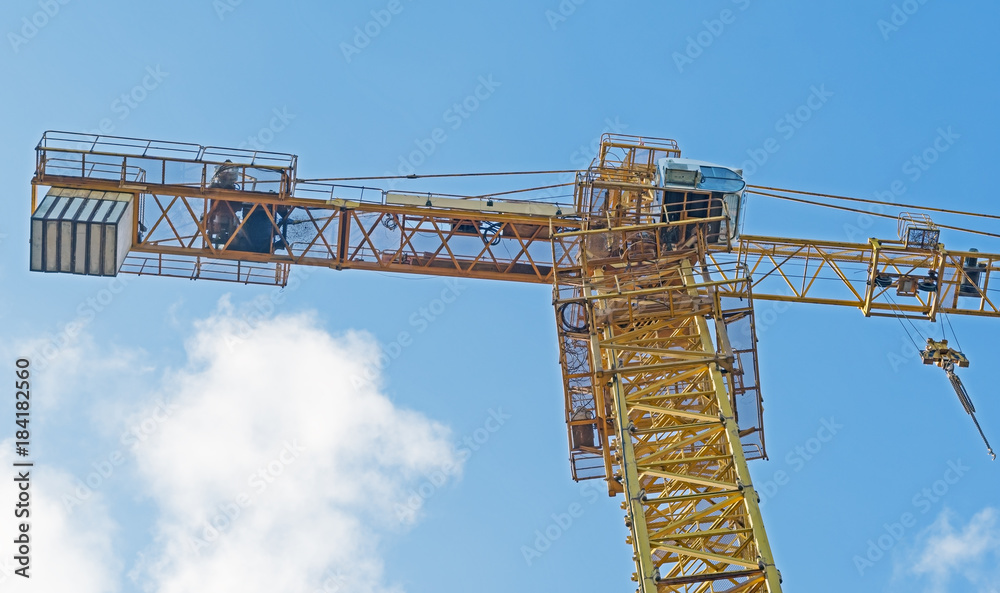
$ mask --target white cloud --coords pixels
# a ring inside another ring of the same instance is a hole
[[[397,590],[384,574],[379,548],[380,538],[401,528],[396,509],[416,482],[435,472],[453,473],[458,459],[445,428],[417,413],[396,408],[378,389],[378,382],[360,380],[378,359],[378,347],[367,334],[351,333],[334,338],[318,328],[311,315],[283,316],[263,321],[248,335],[226,299],[217,314],[200,323],[188,344],[189,366],[170,375],[161,395],[176,409],[135,453],[139,472],[160,513],[155,529],[156,539],[130,574],[143,589],[164,593],[220,590],[309,592],[319,591],[384,592]]]
[[[85,418],[79,438],[105,442],[135,463],[135,471],[118,473],[69,515],[59,496],[74,492],[79,483],[68,473],[39,466],[33,474],[31,581],[11,576],[9,544],[0,544],[0,589],[17,593],[148,591],[166,593],[212,590],[389,593],[400,591],[383,567],[380,540],[406,528],[414,519],[411,493],[431,476],[435,479],[457,474],[461,464],[447,429],[418,413],[398,408],[379,391],[378,346],[369,335],[356,332],[334,337],[321,330],[311,315],[283,316],[256,322],[252,332],[225,298],[216,314],[198,324],[187,344],[187,363],[154,382],[143,352],[118,351],[83,334],[57,349],[47,369],[35,368],[33,387],[43,394],[58,392],[62,403],[38,410],[54,421],[60,417]],[[152,509],[153,540],[135,557],[133,549],[115,549],[112,542],[133,546],[147,519],[116,508],[120,528],[111,519],[104,501],[146,494],[142,509]],[[118,435],[133,424],[142,427],[144,441],[119,442]],[[0,534],[16,533],[10,512],[0,514]],[[10,481],[0,487],[0,508],[12,508]],[[12,444],[6,441],[0,454],[0,466],[10,467]]]
[[[121,393],[127,393],[124,382],[140,377],[136,370],[143,371],[137,361],[144,355],[140,347],[125,349],[104,345],[98,345],[85,330],[83,324],[77,319],[62,326],[57,332],[20,341],[15,350],[9,352],[8,358],[12,358],[15,352],[18,357],[27,356],[31,362],[33,388],[46,395],[33,401],[33,407],[40,411],[56,411],[64,407],[75,408],[79,402],[104,401],[108,395],[109,382],[114,383]]]
[[[916,577],[925,584],[926,590],[937,593],[952,590],[967,591],[970,584],[976,586],[974,590],[993,593],[1000,581],[1000,513],[994,508],[988,507],[975,514],[967,524],[955,526],[956,518],[953,512],[945,509],[930,527],[920,534],[916,545],[907,558],[905,572]]]
[[[85,507],[70,515],[58,499],[58,494],[72,489],[74,481],[69,474],[43,466],[30,467],[29,506],[30,517],[15,518],[13,511],[19,495],[19,489],[11,479],[16,476],[5,477],[0,488],[0,531],[4,541],[0,548],[0,590],[11,593],[62,593],[68,591],[79,593],[113,593],[117,591],[122,567],[113,554],[112,543],[116,527],[109,517],[100,495],[95,495]],[[13,574],[20,564],[14,562],[15,550],[14,538],[20,536],[19,525],[26,518],[29,524],[30,579]],[[14,443],[11,438],[0,443],[0,467],[5,468],[5,474],[12,468]]]

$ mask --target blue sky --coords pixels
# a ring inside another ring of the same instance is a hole
[[[412,167],[418,174],[585,167],[603,131],[676,138],[686,156],[746,168],[750,183],[866,197],[901,188],[895,201],[999,213],[988,188],[1000,130],[995,3],[918,0],[776,5],[758,0],[606,3],[591,1],[277,3],[198,0],[158,3],[13,0],[0,7],[3,157],[0,167],[0,354],[3,367],[55,344],[53,359],[36,370],[32,414],[35,499],[32,580],[10,576],[12,544],[0,544],[0,582],[10,591],[181,591],[230,585],[256,592],[281,582],[294,591],[395,591],[632,590],[630,553],[618,502],[570,480],[550,287],[302,269],[287,290],[131,276],[124,281],[28,273],[27,240],[33,149],[44,130],[92,131],[220,146],[251,144],[298,155],[301,177],[381,175]],[[897,321],[865,318],[856,310],[758,303],[760,360],[770,461],[751,463],[771,541],[787,591],[996,591],[1000,530],[997,520],[998,473],[941,371],[918,364]],[[746,233],[845,240],[895,237],[894,222],[755,199],[749,203]],[[971,367],[960,371],[988,435],[1000,446],[1000,406],[994,396],[997,319],[952,319]],[[3,413],[0,542],[12,539],[12,404]],[[210,545],[194,553],[182,546],[244,494],[252,500]],[[945,245],[1000,253],[1000,242],[944,232]],[[422,180],[421,190],[494,191],[495,180],[446,185]],[[426,325],[412,321],[445,291],[456,298]],[[404,330],[414,335],[382,369],[371,366]],[[932,165],[915,163],[941,137]],[[271,465],[273,482],[249,477]],[[480,90],[474,109],[454,108]]]

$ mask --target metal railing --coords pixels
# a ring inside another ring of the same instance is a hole
[[[211,180],[220,167],[230,167],[237,170],[240,181],[239,189],[264,193],[277,193],[281,198],[291,195],[297,163],[296,155],[275,152],[206,146],[194,144],[58,131],[46,131],[36,147],[36,182],[43,183],[51,177],[99,179],[117,183],[122,186],[132,183],[181,186],[203,190],[211,188]]]

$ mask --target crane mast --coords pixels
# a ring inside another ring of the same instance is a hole
[[[735,385],[722,374],[734,375],[741,368],[729,345],[726,329],[730,321],[751,314],[748,279],[736,273],[719,283],[705,273],[710,243],[730,243],[737,213],[728,211],[724,192],[677,187],[661,190],[673,181],[664,165],[678,164],[677,177],[690,172],[674,143],[608,137],[594,166],[576,184],[576,203],[587,228],[562,234],[579,238],[572,265],[556,267],[555,302],[571,427],[571,450],[576,471],[590,439],[587,415],[599,419],[593,426],[598,434],[611,493],[622,493],[640,591],[696,590],[780,591],[780,584],[749,473],[734,406]],[[764,455],[759,413],[748,417],[746,436],[756,434],[759,454]],[[718,290],[721,285],[747,299],[735,307]],[[575,351],[586,349],[586,360]]]
[[[295,155],[48,131],[39,143],[32,187],[32,270],[109,276],[124,273],[285,285],[292,264],[551,284],[563,382],[571,472],[575,480],[605,479],[611,496],[620,495],[636,567],[637,591],[781,591],[747,460],[766,458],[753,303],[757,299],[851,306],[870,316],[904,316],[932,320],[942,312],[1000,318],[998,306],[988,296],[989,283],[1000,274],[1000,255],[945,250],[930,219],[901,218],[899,238],[856,243],[747,236],[739,233],[745,184],[739,171],[683,158],[675,141],[606,134],[592,167],[575,175],[573,204],[405,193],[297,178]]]

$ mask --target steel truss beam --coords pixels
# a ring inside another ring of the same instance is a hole
[[[728,342],[717,282],[704,282],[692,272],[699,259],[698,251],[676,252],[654,260],[631,262],[611,269],[599,262],[590,262],[584,249],[576,273],[564,269],[556,278],[571,284],[576,277],[579,291],[555,290],[566,383],[577,388],[570,406],[587,400],[579,393],[585,383],[594,389],[589,401],[595,419],[579,418],[575,426],[593,426],[604,446],[611,493],[622,492],[633,552],[640,592],[673,591],[781,591],[743,450],[733,406],[732,382],[723,378],[723,368],[733,369],[733,354],[720,344]],[[578,331],[586,325],[587,361],[574,368],[567,367],[568,344],[584,341],[584,332],[566,330],[567,325]],[[560,315],[559,294],[563,303],[578,303],[575,317]],[[729,279],[721,285],[740,285],[740,279]]]
[[[1000,317],[1000,298],[993,294],[1000,286],[1000,255],[968,251],[946,250],[942,244],[926,249],[904,246],[903,242],[873,239],[865,244],[752,236],[741,236],[735,253],[716,252],[709,255],[719,278],[729,277],[724,270],[752,277],[754,297],[758,299],[856,307],[868,316],[906,316],[933,321],[939,313]],[[909,279],[913,285],[929,282],[911,293],[901,289],[902,279]]]
[[[779,592],[780,584],[747,465],[747,456],[764,456],[751,298],[852,306],[869,315],[906,315],[933,320],[939,312],[1000,317],[1000,303],[992,295],[1000,269],[1000,256],[873,239],[865,244],[744,236],[735,244],[708,243],[706,225],[727,223],[720,218],[666,222],[655,178],[658,158],[681,156],[675,142],[606,135],[596,164],[576,178],[574,213],[539,216],[522,206],[504,211],[442,205],[388,203],[384,191],[361,188],[296,182],[296,156],[136,140],[47,133],[37,148],[36,172],[32,182],[32,212],[40,186],[130,192],[136,197],[133,246],[121,272],[285,285],[291,264],[553,284],[573,476],[577,479],[606,478],[611,495],[623,493],[639,592]],[[279,240],[256,252],[237,251],[233,239],[259,210]],[[243,214],[231,236],[212,235],[206,219],[220,201],[232,217]],[[223,165],[238,169],[238,183],[223,188],[213,181]],[[727,327],[744,322],[749,343],[732,345]],[[756,413],[741,412],[740,401],[756,404]],[[662,241],[669,234],[682,237],[677,246]],[[727,298],[743,302],[742,309],[727,308]]]

